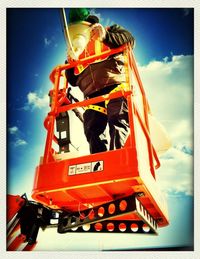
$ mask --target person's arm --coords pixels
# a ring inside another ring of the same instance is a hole
[[[133,48],[135,41],[135,40],[129,31],[126,30],[122,27],[116,24],[114,25],[109,27],[106,31],[105,39],[103,41],[104,43],[113,48],[116,48],[124,44],[129,43],[130,43]]]

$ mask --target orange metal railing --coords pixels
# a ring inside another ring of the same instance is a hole
[[[125,45],[115,49],[109,50],[104,52],[99,55],[94,55],[68,64],[60,65],[54,68],[50,75],[50,81],[54,84],[52,100],[51,106],[51,110],[46,118],[44,122],[45,127],[47,130],[47,136],[45,148],[44,155],[43,163],[47,163],[54,160],[53,155],[52,144],[52,140],[55,140],[54,131],[54,125],[56,116],[61,112],[68,111],[80,107],[88,106],[88,105],[124,96],[127,100],[129,111],[130,137],[130,142],[131,146],[135,145],[134,125],[133,118],[133,113],[137,117],[147,141],[151,174],[155,177],[155,168],[159,168],[160,163],[155,150],[151,142],[149,131],[148,114],[150,110],[149,106],[136,64],[130,45]],[[63,71],[74,67],[78,65],[87,63],[87,62],[91,63],[100,58],[106,58],[107,56],[122,52],[126,53],[127,57],[127,72],[128,70],[127,81],[131,87],[130,74],[134,73],[142,96],[144,117],[144,122],[141,117],[139,111],[135,105],[133,109],[132,93],[132,89],[129,91],[121,91],[109,94],[105,96],[101,96],[78,102],[62,106],[60,105],[63,103],[66,93],[68,82],[64,87],[62,97],[58,99],[59,95],[59,90],[60,79]],[[156,165],[154,167],[154,161],[156,161]]]

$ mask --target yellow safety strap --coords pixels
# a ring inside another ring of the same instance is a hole
[[[85,110],[90,109],[103,113],[107,115],[107,109],[103,107],[96,105],[90,105],[84,108]]]
[[[95,53],[96,55],[100,55],[102,51],[102,46],[100,41],[99,40],[95,40]]]
[[[83,72],[82,71],[86,68],[81,64],[77,66],[77,67],[79,74]]]
[[[128,91],[129,90],[129,86],[128,83],[122,83],[119,85],[110,92],[109,94],[119,91]],[[105,102],[105,106],[106,108],[110,100],[106,100]]]
[[[90,109],[100,112],[107,115],[107,109],[103,107],[96,105],[91,105],[87,106],[84,108],[85,110]],[[119,85],[110,92],[109,94],[119,91],[125,91],[129,90],[129,87],[128,83],[122,83]],[[105,106],[106,108],[110,100],[106,100],[105,102]]]

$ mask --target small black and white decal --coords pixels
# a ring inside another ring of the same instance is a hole
[[[81,164],[71,165],[69,167],[68,174],[69,176],[74,175],[90,173],[95,172],[103,171],[104,167],[104,165],[103,161],[97,161],[93,162],[85,163]]]

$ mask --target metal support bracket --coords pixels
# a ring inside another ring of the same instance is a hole
[[[60,214],[58,225],[58,233],[75,232],[114,232],[121,233],[125,232],[134,233],[146,233],[157,234],[157,225],[155,220],[148,212],[136,197],[136,195],[132,195],[127,197],[110,202],[97,206],[93,208],[78,212],[69,215],[64,213]],[[117,217],[126,215],[133,212],[139,216],[142,220],[117,220]]]

